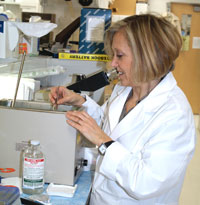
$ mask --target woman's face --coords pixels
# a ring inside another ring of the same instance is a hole
[[[121,85],[125,86],[129,86],[133,87],[132,72],[133,61],[132,52],[124,35],[122,31],[119,31],[114,35],[112,45],[113,55],[114,53],[113,58],[111,64],[112,67],[116,68],[119,73],[119,78],[121,82]]]

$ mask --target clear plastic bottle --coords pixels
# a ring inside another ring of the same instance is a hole
[[[28,194],[39,194],[43,192],[44,190],[44,163],[45,161],[44,156],[41,150],[40,149],[40,143],[39,141],[31,140],[30,145],[24,150],[23,155],[23,170],[22,183],[22,187],[23,193]]]

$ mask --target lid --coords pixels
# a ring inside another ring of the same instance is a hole
[[[31,145],[40,145],[40,141],[36,140],[31,140]]]
[[[20,197],[20,193],[19,188],[15,187],[1,186],[0,187],[0,204],[4,204],[7,205],[12,204]]]

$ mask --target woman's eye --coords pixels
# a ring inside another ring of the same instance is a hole
[[[120,54],[115,55],[118,57],[116,58],[120,58],[124,55]]]

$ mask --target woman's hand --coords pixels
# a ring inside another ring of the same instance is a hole
[[[70,90],[65,87],[61,86],[57,86],[59,87],[55,87],[51,88],[51,92],[49,94],[49,98],[52,103],[53,104],[58,104],[56,105],[65,104],[76,106],[82,107],[80,106],[85,102],[85,98],[78,94]]]
[[[105,134],[97,124],[96,122],[87,112],[83,111],[68,111],[67,113],[66,111],[67,123],[70,125],[81,132],[86,138],[94,144],[98,146],[102,145],[101,144],[106,142],[112,140],[110,137]]]

